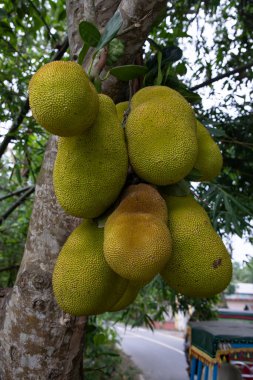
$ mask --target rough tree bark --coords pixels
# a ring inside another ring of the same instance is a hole
[[[71,380],[82,379],[82,359],[85,321],[85,317],[75,318],[63,313],[58,307],[53,296],[51,282],[52,270],[57,256],[68,235],[79,224],[80,220],[66,215],[56,201],[52,183],[52,171],[57,149],[56,138],[52,137],[49,142],[45,154],[44,160],[36,186],[35,199],[24,255],[14,287],[1,294],[0,315],[0,380],[42,380],[46,379]],[[78,23],[85,19],[95,22],[101,31],[118,7],[124,20],[121,37],[125,42],[125,53],[120,64],[133,63],[136,55],[143,43],[156,17],[166,5],[166,0],[68,0],[67,5],[68,29],[71,55],[75,60],[82,44],[78,32]],[[110,79],[104,84],[103,91],[113,97],[115,101],[123,97],[122,84]]]

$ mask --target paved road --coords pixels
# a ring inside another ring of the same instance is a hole
[[[186,371],[186,362],[183,349],[183,339],[180,337],[172,335],[168,332],[157,330],[153,333],[152,331],[142,328],[138,328],[132,329],[119,326],[117,328],[122,339],[121,344],[123,351],[127,354],[131,356],[133,360],[142,372],[145,380],[189,380]]]

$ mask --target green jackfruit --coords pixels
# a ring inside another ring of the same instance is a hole
[[[73,136],[82,134],[88,128],[93,124],[97,116],[99,104],[98,99],[98,95],[94,87],[82,67],[75,62],[55,61],[47,64],[40,68],[33,76],[29,84],[29,101],[33,116],[39,124],[53,134],[61,136]]]
[[[109,311],[113,311],[111,312],[122,310],[124,309],[132,303],[133,303],[137,296],[141,288],[141,286],[137,283],[136,283],[129,281],[128,285],[125,291],[117,303],[111,307]]]
[[[171,234],[173,243],[172,254],[171,258],[161,273],[162,276],[170,287],[181,294],[192,297],[211,297],[223,291],[228,285],[231,280],[232,272],[232,265],[230,256],[220,237],[216,233],[211,224],[208,216],[204,209],[199,205],[191,195],[183,197],[169,196],[163,193],[168,209],[168,224]]]
[[[133,110],[141,104],[145,103],[150,100],[155,98],[160,99],[165,99],[172,104],[176,101],[178,107],[180,107],[180,112],[185,112],[193,114],[193,112],[190,105],[180,93],[173,89],[166,86],[161,86],[155,85],[157,86],[148,86],[141,89],[135,93],[131,100],[131,109]],[[196,129],[196,123],[192,123],[193,128]]]
[[[69,237],[63,247],[57,259],[53,273],[53,289],[56,300],[59,306],[66,312],[74,316],[99,314],[108,310],[121,298],[125,291],[128,284],[128,281],[121,278],[109,267],[104,258],[103,251],[103,237],[104,239],[103,229],[99,229],[93,221],[85,220],[82,224],[75,229]]]
[[[193,166],[196,161],[198,149],[195,128],[196,121],[193,111],[185,99],[173,90],[170,96],[156,96],[148,98],[149,100],[142,102],[132,109],[128,117],[125,128],[130,162],[134,170],[139,177],[150,183],[158,185],[166,185],[178,182],[182,179],[192,170]],[[137,98],[138,93],[134,94]]]
[[[171,240],[170,233],[164,220],[164,210],[161,217],[159,212],[154,212],[154,207],[150,207],[146,199],[146,195],[144,191],[136,191],[137,197],[133,197],[134,192],[131,191],[124,197],[122,202],[114,212],[110,215],[105,224],[104,243],[104,251],[105,259],[112,269],[122,277],[132,281],[142,282],[149,281],[162,269],[170,258],[171,248]],[[162,209],[164,205],[163,201],[158,195],[153,202],[157,202],[158,209]],[[144,200],[140,200],[143,196]]]
[[[198,153],[196,161],[194,166],[199,172],[201,176],[197,181],[210,181],[220,174],[222,167],[223,161],[221,153],[219,148],[215,141],[214,141],[206,128],[197,120],[197,133],[198,149]]]
[[[88,218],[95,218],[102,214],[117,198],[126,179],[128,166],[128,160],[126,147],[123,130],[120,126],[114,103],[108,96],[100,94],[99,99],[100,106],[98,116],[93,126],[80,137],[59,138],[58,151],[54,167],[53,177],[55,194],[59,203],[68,214],[79,217]]]

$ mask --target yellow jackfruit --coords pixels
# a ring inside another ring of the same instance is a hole
[[[99,314],[109,310],[121,297],[124,293],[129,282],[123,279],[114,272],[112,270],[105,261],[103,253],[103,229],[99,229],[93,221],[85,220],[82,224],[75,229],[69,237],[63,247],[57,259],[53,273],[53,289],[56,300],[59,306],[66,312],[74,316]]]
[[[206,212],[195,200],[191,195],[183,197],[171,196],[164,195],[168,210],[168,224],[171,234],[173,243],[172,254],[171,258],[161,273],[162,276],[170,287],[184,295],[192,297],[210,297],[223,291],[228,285],[231,279],[232,273],[232,265],[230,256],[222,241],[213,228]]]
[[[222,167],[223,161],[221,153],[219,148],[215,141],[214,141],[206,128],[197,120],[197,133],[198,149],[198,153],[196,161],[194,166],[199,172],[201,176],[197,181],[210,181],[220,174]]]
[[[83,69],[79,64],[69,61],[54,61],[43,66],[34,74],[29,84],[29,101],[33,116],[39,124],[53,134],[61,136],[73,136],[82,134],[85,130],[91,126],[97,117],[98,109],[98,95],[93,85]]]
[[[127,109],[128,109],[129,103],[128,101],[123,101],[125,102],[121,102],[117,104],[116,105],[117,114],[119,119],[120,123],[122,123],[124,119],[124,114]]]
[[[171,240],[170,233],[164,220],[164,210],[161,218],[159,213],[154,212],[154,207],[149,206],[145,207],[145,192],[141,192],[136,191],[137,197],[133,198],[131,190],[123,199],[122,204],[110,215],[105,224],[104,243],[104,254],[107,261],[113,270],[121,276],[131,281],[143,282],[149,281],[162,269],[169,259],[171,250]],[[163,202],[157,196],[157,204],[160,209],[164,206]],[[144,199],[143,203],[140,201],[142,196]],[[129,210],[128,207],[128,199],[129,201]]]
[[[58,151],[54,167],[53,177],[55,194],[59,203],[68,214],[79,217],[88,218],[94,218],[102,214],[117,198],[126,179],[128,166],[127,150],[124,138],[124,132],[120,125],[117,115],[115,106],[113,102],[108,96],[99,94],[99,112],[96,121],[91,128],[86,131],[82,136],[65,138],[61,137],[58,144]]]
[[[139,177],[150,183],[160,185],[166,185],[178,182],[182,179],[192,170],[193,166],[196,161],[198,149],[195,128],[196,121],[193,111],[185,99],[180,95],[173,91],[170,96],[155,96],[146,101],[142,102],[130,111],[126,124],[126,135],[130,162],[134,170]]]
[[[132,303],[133,303],[137,296],[141,288],[141,286],[137,283],[136,283],[129,281],[129,282],[125,291],[117,303],[111,307],[109,311],[113,311],[111,312],[122,310],[124,309]]]
[[[122,196],[122,199],[113,215],[117,215],[117,213],[129,212],[138,213],[149,213],[161,219],[167,225],[168,215],[166,203],[157,190],[153,186],[146,184],[140,183],[140,184],[128,186]]]

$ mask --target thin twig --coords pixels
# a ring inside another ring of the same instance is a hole
[[[0,146],[0,158],[2,157],[9,143],[13,140],[14,136],[15,133],[23,121],[25,117],[29,110],[29,101],[28,97],[27,97],[23,104],[17,117],[13,122],[13,123],[9,130],[6,134]],[[53,61],[60,60],[68,48],[69,44],[68,42],[68,38],[66,36],[63,43],[59,48],[55,55],[54,55],[50,61]]]
[[[6,220],[9,215],[18,207],[34,192],[35,188],[35,186],[33,186],[20,197],[16,202],[12,204],[8,210],[0,217],[0,225],[2,224],[4,220]]]
[[[23,188],[8,194],[1,197],[0,196],[0,201],[4,200],[9,198],[20,194],[32,188],[33,187],[35,186],[28,186],[24,188]]]
[[[226,139],[221,139],[220,141],[225,143],[229,143],[234,144],[245,146],[247,148],[253,149],[251,148],[253,148],[253,144],[251,143],[235,140],[231,139],[232,140]]]
[[[0,272],[8,271],[16,269],[20,268],[19,267],[19,265],[12,265],[7,267],[1,268],[0,267]]]
[[[105,47],[103,50],[102,54],[101,54],[97,63],[93,69],[91,73],[91,77],[95,77],[99,76],[99,75],[102,71],[106,65],[106,63],[108,55],[108,47]],[[92,67],[91,68],[92,70]]]
[[[152,14],[152,13],[151,9],[144,17],[137,21],[133,24],[129,26],[129,27],[125,29],[121,32],[117,34],[117,37],[119,37],[127,33],[132,30],[140,27],[142,22]]]
[[[194,91],[201,88],[209,85],[215,82],[230,76],[235,74],[238,73],[242,72],[247,69],[253,66],[253,61],[250,62],[244,65],[238,67],[223,74],[221,74],[213,78],[211,78],[198,85],[194,86],[189,89],[192,91]]]
[[[191,24],[196,18],[198,16],[202,1],[203,0],[200,0],[197,6],[197,8],[195,14],[193,18],[189,20],[189,24],[188,22],[186,29],[187,30]]]
[[[50,37],[54,39],[55,42],[56,40],[56,39],[54,35],[52,34],[49,26],[43,16],[40,10],[35,6],[33,1],[29,0],[28,0],[30,5],[31,5],[31,6],[39,16],[41,20],[46,28],[49,36]]]

